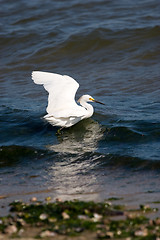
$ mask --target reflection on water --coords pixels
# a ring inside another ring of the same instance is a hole
[[[48,169],[48,183],[50,187],[55,187],[54,194],[54,196],[58,196],[62,198],[63,199],[68,199],[73,197],[74,195],[74,198],[83,198],[88,197],[92,198],[93,193],[95,195],[94,199],[99,197],[100,187],[99,178],[97,178],[97,174],[95,172],[91,174],[91,170],[92,168],[93,170],[97,163],[96,159],[78,159],[74,156],[72,156],[64,161],[58,161]],[[89,156],[85,157],[88,158]]]
[[[83,196],[83,199],[92,199],[94,194],[94,199],[98,199],[100,190],[99,183],[96,172],[94,174],[91,170],[95,168],[98,162],[100,155],[95,153],[95,151],[98,147],[99,140],[103,138],[103,129],[97,122],[92,119],[87,119],[82,121],[69,129],[65,129],[62,134],[58,135],[58,139],[59,143],[55,145],[46,146],[49,150],[59,152],[61,160],[55,161],[53,165],[48,169],[48,177],[49,185],[57,187],[54,194],[61,197],[63,199],[74,198],[72,197],[79,198]]]
[[[64,153],[73,153],[71,154],[79,153],[92,152],[96,150],[98,146],[98,142],[103,136],[103,130],[99,123],[95,121],[92,119],[86,119],[71,128],[62,130],[62,133],[58,135],[58,139],[59,143],[55,145],[53,145],[47,146],[48,149],[54,151]]]

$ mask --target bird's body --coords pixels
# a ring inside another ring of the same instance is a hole
[[[66,127],[70,127],[78,122],[83,119],[88,118],[92,116],[94,111],[93,106],[87,103],[88,102],[97,102],[89,95],[84,95],[77,101],[81,104],[79,106],[75,101],[75,95],[79,85],[74,79],[68,76],[52,73],[37,71],[33,71],[32,74],[32,78],[35,84],[42,84],[46,90],[49,94],[48,99],[47,113],[44,117],[51,125],[55,126]]]

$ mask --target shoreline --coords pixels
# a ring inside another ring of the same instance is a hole
[[[27,203],[20,201],[15,201],[10,204],[10,214],[7,216],[0,217],[0,239],[13,239],[30,240],[39,238],[42,239],[70,240],[71,239],[75,240],[104,239],[124,239],[128,240],[135,239],[151,239],[160,240],[160,221],[159,212],[160,201],[154,202],[150,205],[155,205],[156,207],[151,206],[147,204],[145,205],[140,205],[138,208],[119,204],[122,200],[118,198],[111,198],[103,202],[83,201],[76,200],[68,201],[63,201],[57,198],[56,202],[52,202],[50,197],[46,198],[44,202],[38,201],[36,197],[32,197],[31,201]]]

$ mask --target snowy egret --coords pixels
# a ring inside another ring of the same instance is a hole
[[[104,104],[98,101],[97,101],[92,97],[89,95],[84,95],[80,97],[78,101],[80,104],[79,106],[75,101],[75,95],[79,85],[74,79],[66,75],[62,75],[53,73],[37,71],[33,71],[32,74],[32,78],[35,84],[42,84],[47,92],[49,93],[48,100],[48,105],[46,109],[46,110],[48,114],[43,117],[52,125],[55,126],[59,126],[63,128],[65,127],[66,128],[70,127],[78,122],[83,119],[88,118],[92,116],[94,111],[93,106],[87,103],[88,102],[96,102],[102,104]]]

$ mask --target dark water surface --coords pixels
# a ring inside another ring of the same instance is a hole
[[[138,202],[160,200],[160,16],[160,4],[159,0],[130,1],[88,0],[83,1],[77,0],[66,1],[36,0],[29,1],[25,0],[1,0],[0,43],[1,68],[0,89],[1,102],[0,107],[0,197],[0,205],[6,206],[12,199],[28,199],[35,195],[42,199],[46,196],[50,196],[54,199],[58,197],[65,199],[79,198],[86,200],[103,200],[110,197],[125,197],[126,201],[134,204]],[[56,134],[57,130],[42,119],[44,115],[47,102],[47,94],[42,86],[38,86],[33,83],[30,76],[32,70],[47,71],[70,75],[78,81],[80,85],[76,99],[83,94],[89,94],[98,100],[104,102],[105,106],[94,105],[96,114],[90,119],[84,120],[71,128],[63,131],[61,135]]]

